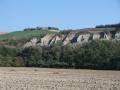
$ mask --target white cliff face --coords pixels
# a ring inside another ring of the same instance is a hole
[[[93,36],[93,40],[95,40],[98,39],[96,40],[100,39],[100,34],[98,33],[94,33]]]
[[[49,44],[49,42],[54,35],[55,34],[49,34],[47,35],[42,38],[41,39],[41,43],[38,44],[41,46],[48,46]]]
[[[89,42],[90,36],[92,35],[88,34],[80,34],[77,38],[76,42],[77,41],[76,43],[81,44],[88,42]]]
[[[93,34],[91,33],[85,33],[81,34],[76,34],[76,35],[72,40],[72,44],[78,44],[76,45],[80,44],[81,46],[81,44],[89,42],[93,40]]]
[[[78,42],[80,44],[82,40],[83,36],[81,35],[80,34],[77,38],[76,42],[77,40],[77,44]]]
[[[50,46],[57,43],[58,41],[62,41],[63,45],[63,46],[69,44],[74,46],[75,45],[82,45],[83,43],[87,43],[92,42],[92,41],[97,39],[100,40],[120,40],[120,32],[116,31],[113,33],[107,33],[102,31],[97,33],[95,32],[96,33],[92,32],[81,33],[79,32],[71,32],[66,35],[67,34],[49,34],[45,36],[42,38],[34,38],[25,44],[24,47],[35,46]]]
[[[38,39],[36,38],[31,39],[33,40],[29,40],[31,41],[27,43],[23,46],[25,47],[36,46],[36,44],[38,41]]]
[[[116,32],[115,37],[116,40],[120,40],[120,32]]]
[[[100,34],[100,40],[110,40],[111,37],[110,34],[103,32]]]
[[[66,44],[70,43],[70,40],[66,35],[63,41],[63,45],[68,45]]]
[[[63,45],[65,45],[70,44],[72,39],[75,37],[76,33],[68,33],[70,34],[66,35],[62,41],[63,41]]]
[[[104,38],[105,36],[106,40],[110,40],[111,36],[110,38],[110,35],[105,33]]]
[[[49,42],[49,46],[54,45],[52,44],[58,43],[56,42],[62,39],[58,36],[54,36]]]

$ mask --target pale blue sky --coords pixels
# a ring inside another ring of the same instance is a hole
[[[62,29],[73,28],[73,29],[80,28],[84,28],[93,27],[96,25],[103,24],[107,24],[116,23],[120,22],[120,0],[0,0],[0,32],[5,32],[21,30],[27,27],[46,26],[54,26],[58,27]]]

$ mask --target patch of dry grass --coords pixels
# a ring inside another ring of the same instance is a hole
[[[8,34],[5,32],[0,32],[0,35],[4,34]]]

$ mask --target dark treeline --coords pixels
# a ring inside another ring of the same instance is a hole
[[[60,68],[77,68],[94,69],[101,69],[112,70],[112,69],[116,70],[120,70],[120,47],[119,49],[120,44],[119,42],[105,41],[92,41],[94,42],[90,45],[86,44],[81,47],[80,46],[80,45],[75,48],[74,48],[69,45],[65,46],[61,46],[58,44],[55,45],[50,47],[30,47],[22,49],[18,49],[11,47],[0,46],[0,66],[14,66],[19,67],[17,66],[32,67],[43,67]]]
[[[59,30],[59,28],[55,27],[38,27],[34,28],[25,28],[24,31],[28,31],[41,30]]]
[[[116,24],[113,24],[101,25],[96,26],[96,28],[120,28],[120,23]]]

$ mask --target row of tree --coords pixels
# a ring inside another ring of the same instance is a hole
[[[95,69],[109,69],[120,70],[120,47],[119,49],[120,44],[119,42],[105,41],[93,41],[93,43],[91,43],[91,45],[86,44],[80,47],[81,46],[77,46],[76,48],[71,47],[70,45],[64,46],[56,45],[49,47],[30,47],[22,49],[19,49],[7,47],[1,46],[0,49],[0,66],[17,66],[34,67],[46,67],[63,68],[78,68]]]
[[[25,28],[24,31],[28,31],[41,30],[59,30],[59,28],[55,27],[38,27],[34,28]]]
[[[96,28],[120,28],[120,23],[116,23],[118,24],[112,24],[100,25],[96,26]]]

